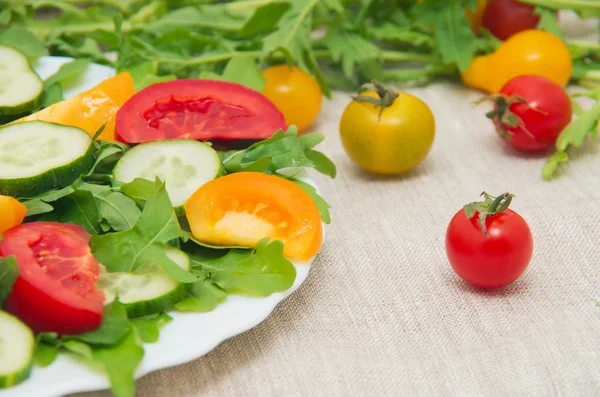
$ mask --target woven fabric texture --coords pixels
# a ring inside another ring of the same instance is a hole
[[[139,397],[293,396],[600,396],[600,308],[593,303],[600,297],[600,205],[599,145],[586,145],[565,168],[565,174],[550,183],[540,179],[545,158],[520,156],[500,145],[491,123],[483,116],[489,105],[474,106],[473,102],[482,95],[451,83],[438,83],[427,87],[408,90],[430,104],[437,121],[437,136],[429,157],[415,172],[400,178],[378,178],[360,171],[346,156],[338,138],[338,124],[342,111],[350,99],[349,93],[338,93],[326,103],[316,129],[327,136],[320,148],[338,165],[339,175],[335,180],[316,177],[323,194],[333,207],[325,244],[303,286],[278,306],[271,316],[258,327],[225,342],[205,356],[193,362],[147,375],[138,382]],[[529,222],[535,241],[534,257],[525,275],[515,283],[500,291],[482,292],[470,287],[453,273],[445,255],[444,242],[448,221],[462,205],[477,198],[483,190],[493,193],[508,191],[516,194],[512,207]],[[577,21],[566,26],[570,38],[596,38],[597,24]],[[80,397],[108,397],[108,391],[76,395]]]

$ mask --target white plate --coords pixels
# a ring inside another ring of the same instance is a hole
[[[231,295],[211,313],[168,313],[173,317],[173,321],[162,328],[158,343],[145,345],[145,356],[136,373],[136,380],[151,372],[195,360],[208,353],[223,341],[254,327],[266,319],[279,302],[296,290],[306,279],[310,267],[310,263],[294,263],[298,273],[295,282],[291,289],[282,293],[277,293],[265,298],[254,298]],[[0,391],[0,397],[55,397],[80,392],[108,389],[110,385],[105,375],[80,361],[74,356],[62,354],[53,364],[45,368],[35,367],[29,380],[18,386]],[[69,97],[89,88],[114,74],[114,70],[105,66],[93,64],[79,77],[69,82],[64,91],[65,97]],[[47,77],[71,58],[51,57],[43,57],[34,67],[43,79]],[[314,182],[308,178],[303,179],[314,186]]]

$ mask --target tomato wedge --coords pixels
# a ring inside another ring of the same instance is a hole
[[[135,92],[134,82],[129,72],[123,72],[101,82],[97,85],[71,98],[61,101],[42,110],[20,119],[14,122],[20,122],[38,120],[78,127],[86,131],[93,137],[104,124],[105,127],[98,139],[108,141],[115,141],[115,118],[118,110]]]
[[[10,229],[3,234],[0,244],[0,257],[14,256],[18,264],[20,273],[4,305],[5,310],[15,315],[37,332],[56,332],[60,334],[77,334],[92,330],[100,326],[102,320],[105,298],[103,292],[94,286],[99,274],[99,263],[92,255],[89,246],[90,236],[81,226],[48,222],[33,222],[20,225]]]
[[[283,114],[264,96],[258,92],[236,83],[196,79],[182,79],[150,85],[136,94],[118,111],[116,118],[116,136],[119,141],[126,143],[138,143],[168,139],[217,140],[256,140],[268,138],[280,129],[287,130]]]
[[[261,239],[268,237],[274,240],[281,240],[284,244],[284,254],[291,258],[303,260],[310,259],[318,253],[322,243],[322,225],[318,209],[311,197],[296,184],[283,178],[256,172],[239,172],[215,179],[199,188],[188,200],[185,206],[186,214],[193,236],[200,241],[211,245],[255,247]]]

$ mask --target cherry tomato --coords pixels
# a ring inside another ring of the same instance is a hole
[[[0,195],[0,234],[4,233],[7,230],[22,223],[26,215],[27,211],[27,207],[14,198],[10,196],[6,196]]]
[[[4,305],[5,310],[15,315],[37,332],[56,332],[60,334],[77,334],[95,329],[101,325],[105,298],[103,292],[95,287],[95,283],[99,276],[99,263],[91,254],[89,246],[90,236],[81,226],[48,222],[34,222],[23,224],[10,229],[4,233],[0,242],[0,257],[15,256],[19,269],[19,275]]]
[[[526,30],[513,35],[507,40],[493,53],[475,57],[467,70],[460,75],[464,84],[470,87],[492,93],[496,93],[510,80],[516,77],[526,75],[536,75],[548,78],[558,85],[565,86],[571,78],[573,64],[569,49],[562,40],[550,33],[542,30]]]
[[[154,84],[138,92],[119,109],[116,118],[116,137],[119,141],[127,143],[137,143],[169,139],[217,140],[258,140],[268,138],[280,129],[287,130],[283,115],[268,99],[258,92],[236,83],[195,79],[182,79]]]
[[[564,88],[543,77],[537,76],[520,76],[509,81],[500,91],[500,95],[496,100],[495,110],[488,114],[495,123],[497,133],[516,149],[528,152],[543,151],[553,146],[562,130],[569,124],[572,118],[572,106],[569,96]]]
[[[322,225],[318,209],[312,198],[296,184],[286,179],[257,172],[240,172],[218,178],[203,185],[189,198],[185,205],[186,216],[194,237],[202,242],[213,245],[254,247],[261,240],[267,237],[282,241],[284,245],[284,254],[289,257],[304,260],[309,259],[317,254],[322,244]]]
[[[344,149],[350,158],[359,166],[369,172],[380,174],[400,174],[416,168],[427,156],[432,146],[435,136],[435,121],[434,116],[427,104],[420,99],[406,92],[401,92],[392,100],[394,93],[377,84],[375,89],[363,92],[348,104],[342,115],[340,123],[340,136]],[[375,104],[382,102],[384,97],[390,98],[389,103],[385,104],[383,110]]]
[[[538,26],[540,20],[540,16],[535,14],[535,6],[522,3],[516,0],[490,0],[483,14],[483,26],[490,31],[493,35],[502,40],[505,40],[511,36],[523,30],[534,29]]]
[[[320,86],[315,78],[298,67],[290,67],[286,65],[278,65],[263,70],[262,74],[266,80],[266,84],[262,92],[268,99],[272,101],[283,114],[288,125],[296,125],[300,133],[304,131],[315,121],[319,114],[321,109],[323,95]]]
[[[449,261],[453,269],[462,279],[479,288],[497,288],[505,286],[517,280],[526,269],[533,255],[533,240],[531,231],[526,221],[517,213],[508,208],[512,195],[506,193],[495,198],[487,195],[484,202],[472,203],[457,212],[450,222],[446,234],[446,250]],[[482,216],[485,228],[481,223]]]

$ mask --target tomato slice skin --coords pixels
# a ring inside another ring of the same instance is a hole
[[[103,292],[94,286],[99,274],[99,262],[92,256],[89,246],[90,235],[80,226],[50,222],[33,222],[17,226],[4,233],[0,246],[0,257],[14,256],[19,266],[19,276],[4,304],[5,310],[17,316],[36,332],[55,332],[59,334],[78,334],[98,328],[102,320],[105,298]]]
[[[154,84],[138,92],[121,107],[116,115],[116,137],[119,141],[131,144],[169,139],[188,139],[205,141],[214,139],[227,141],[247,139],[256,140],[268,138],[280,129],[287,130],[283,114],[263,94],[236,83],[197,79],[183,79]]]
[[[323,235],[322,224],[317,206],[309,195],[296,184],[286,179],[257,172],[239,172],[215,179],[199,188],[185,204],[186,215],[194,237],[207,244],[226,246],[239,246],[254,247],[263,237],[284,241],[284,255],[294,259],[307,260],[315,256],[321,248]]]

